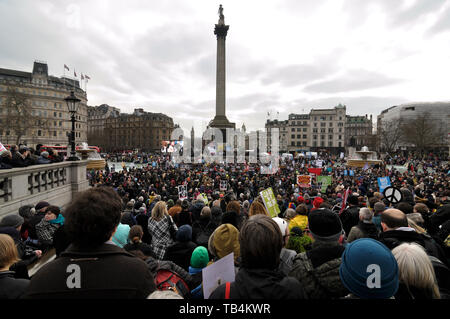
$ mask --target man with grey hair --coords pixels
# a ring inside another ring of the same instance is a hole
[[[374,213],[368,208],[361,208],[359,212],[359,221],[358,225],[352,227],[348,236],[347,241],[351,242],[357,239],[364,238],[370,238],[378,240],[379,236],[379,232],[377,228],[372,221]]]

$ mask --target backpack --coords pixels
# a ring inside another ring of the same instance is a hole
[[[171,290],[179,294],[185,299],[190,295],[190,290],[187,284],[177,273],[170,270],[164,269],[160,269],[156,272],[155,281],[156,289],[162,291],[167,290]]]

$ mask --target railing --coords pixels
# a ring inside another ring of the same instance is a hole
[[[89,185],[86,175],[86,171],[87,161],[66,162],[29,166],[29,167],[0,170],[0,216],[11,213],[17,213],[19,208],[24,205],[29,204],[35,205],[39,201],[44,200],[61,207],[67,205],[72,199],[75,193],[87,189]]]

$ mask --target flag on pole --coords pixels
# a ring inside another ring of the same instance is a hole
[[[347,188],[346,192],[345,190],[344,198],[342,202],[341,208],[339,214],[340,216],[344,210],[346,206],[348,197],[350,190],[350,188]]]
[[[68,69],[66,70],[70,71],[69,67],[65,64],[64,65],[64,69]]]

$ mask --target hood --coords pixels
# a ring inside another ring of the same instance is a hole
[[[280,283],[286,277],[278,271],[265,269],[251,269],[241,268],[237,274],[236,277],[234,289],[238,289],[240,296],[252,296],[252,299],[288,299],[292,298],[292,292]]]

